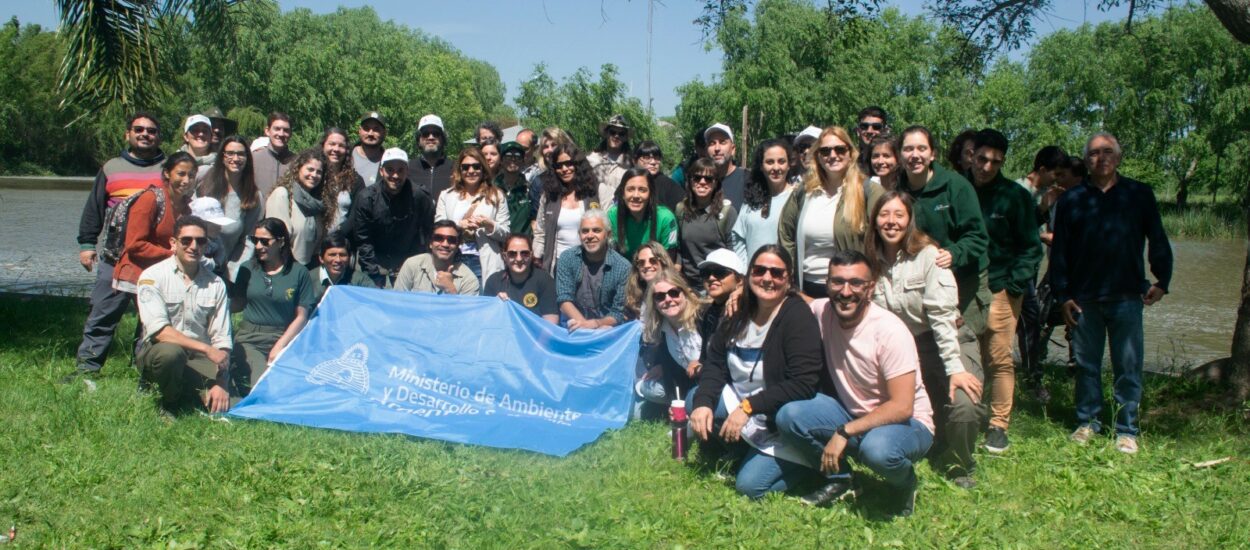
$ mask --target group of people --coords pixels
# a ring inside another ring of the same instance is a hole
[[[1119,173],[1121,147],[1111,133],[1094,133],[1079,158],[1050,145],[1037,153],[1030,174],[1016,181],[1001,173],[1009,140],[993,128],[962,133],[951,144],[943,166],[936,138],[922,125],[893,132],[884,109],[862,109],[852,130],[830,125],[760,142],[746,167],[739,167],[733,129],[717,122],[696,135],[696,153],[666,176],[661,148],[649,140],[632,145],[632,129],[620,114],[601,124],[599,144],[586,154],[562,129],[523,130],[506,140],[497,123],[485,122],[474,130],[474,143],[449,159],[443,121],[433,113],[419,119],[415,155],[386,145],[387,124],[379,112],[362,115],[354,139],[338,127],[325,130],[315,148],[289,151],[290,117],[273,112],[260,139],[223,135],[205,115],[186,118],[183,149],[165,156],[157,117],[139,112],[127,121],[127,149],[102,167],[82,213],[80,261],[97,276],[74,377],[98,374],[126,305],[138,304],[135,364],[168,411],[198,405],[219,413],[244,394],[305,325],[327,287],[342,284],[404,291],[500,297],[571,331],[604,329],[637,319],[644,327],[635,390],[641,416],[686,395],[691,429],[704,444],[704,455],[736,464],[738,490],[752,498],[816,482],[803,501],[820,506],[854,493],[849,458],[882,476],[904,515],[915,505],[915,463],[927,456],[959,487],[975,487],[975,451],[987,418],[983,447],[990,453],[1006,453],[1016,380],[1012,342],[1018,338],[1025,382],[1041,397],[1040,341],[1052,303],[1070,331],[1076,374],[1076,442],[1086,444],[1102,429],[1101,365],[1108,336],[1115,377],[1114,446],[1124,453],[1136,453],[1142,382],[1142,307],[1161,300],[1171,279],[1172,255],[1151,188]],[[1146,280],[1143,253],[1146,248],[1154,283]],[[1039,282],[1039,265],[1049,255],[1049,268]]]

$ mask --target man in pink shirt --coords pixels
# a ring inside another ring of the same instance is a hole
[[[810,305],[820,324],[826,358],[826,372],[822,373],[822,392],[810,400],[788,403],[778,412],[776,422],[780,432],[811,457],[827,477],[827,484],[802,499],[806,504],[825,505],[851,494],[851,471],[848,456],[882,476],[893,490],[899,516],[908,516],[913,512],[917,482],[913,464],[925,455],[933,441],[933,414],[919,371],[919,361],[913,338],[905,324],[890,312],[871,303],[875,280],[866,257],[856,250],[836,251],[831,259],[827,283],[829,298],[814,300]]]

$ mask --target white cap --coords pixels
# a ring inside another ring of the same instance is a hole
[[[189,131],[195,124],[204,124],[212,128],[212,122],[208,117],[200,114],[195,114],[187,118],[184,127],[184,133]]]
[[[192,215],[219,227],[224,227],[237,222],[232,218],[226,216],[220,203],[217,199],[210,197],[200,197],[191,201],[189,206]]]
[[[438,116],[433,114],[427,114],[420,119],[418,125],[418,131],[424,127],[433,125],[445,132],[445,130],[442,119]]]
[[[704,132],[704,136],[705,140],[709,138],[711,133],[715,131],[724,132],[732,143],[734,140],[734,136],[731,128],[723,123],[716,123],[709,127]]]
[[[406,163],[410,160],[406,152],[403,149],[396,147],[385,149],[380,162],[381,165],[385,165],[388,162],[398,160],[402,161]]]
[[[269,146],[269,138],[266,136],[262,136],[253,140],[250,145],[249,149],[254,152],[262,149]]]
[[[819,138],[822,131],[819,127],[809,125],[809,126],[804,129],[795,137],[794,142],[796,145],[801,142],[809,139],[813,141]]]
[[[705,260],[699,263],[697,267],[702,268],[713,265],[721,266],[729,269],[741,276],[745,274],[745,268],[737,254],[730,250],[723,248],[711,251],[705,258]]]

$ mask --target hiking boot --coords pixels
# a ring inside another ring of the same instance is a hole
[[[1001,454],[1008,450],[1010,446],[1006,430],[992,425],[987,431],[984,447],[989,452],[995,454]]]
[[[1081,445],[1086,445],[1095,434],[1095,432],[1090,425],[1082,425],[1075,430],[1070,436],[1071,441]]]
[[[1117,451],[1127,454],[1136,454],[1138,450],[1137,438],[1130,435],[1119,435],[1116,439],[1115,447]]]
[[[842,500],[854,495],[851,484],[849,479],[839,479],[830,482],[814,491],[800,498],[802,503],[811,506],[823,507]]]
[[[899,489],[900,491],[894,502],[895,506],[891,514],[891,518],[904,518],[909,517],[914,513],[916,498],[918,490],[918,482],[914,481],[907,487]]]

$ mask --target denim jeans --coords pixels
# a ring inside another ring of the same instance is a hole
[[[735,443],[726,445],[742,446],[748,449],[736,475],[735,486],[738,492],[752,499],[760,499],[770,492],[783,492],[806,480],[815,476],[817,472],[805,466],[790,462],[761,453],[740,439]],[[719,439],[719,431],[728,414],[723,399],[719,399],[713,414],[713,432],[708,440]],[[686,398],[688,415],[694,411],[693,398]],[[697,387],[690,391],[692,397],[697,391]]]
[[[1103,404],[1101,371],[1106,339],[1110,337],[1110,353],[1114,377],[1113,395],[1117,408],[1115,416],[1115,434],[1136,436],[1139,432],[1138,417],[1143,388],[1143,303],[1139,297],[1123,300],[1079,303],[1082,310],[1073,339],[1077,365],[1075,404],[1078,425],[1088,425],[1097,431],[1101,428],[1099,417]]]
[[[842,457],[838,472],[828,478],[848,478],[852,472],[847,458],[852,457],[885,479],[888,484],[894,487],[904,488],[913,486],[916,482],[913,464],[926,454],[933,441],[933,436],[929,429],[912,417],[905,423],[883,425],[851,438]],[[808,453],[814,464],[818,463],[826,445],[839,427],[853,420],[852,416],[835,398],[818,393],[813,399],[788,403],[781,408],[777,416],[777,425],[783,436],[791,439],[798,448]]]

